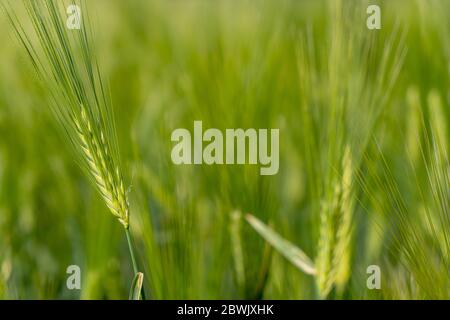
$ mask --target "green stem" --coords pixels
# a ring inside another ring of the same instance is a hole
[[[132,264],[133,270],[135,275],[139,272],[138,267],[135,256],[134,252],[134,248],[131,235],[129,229],[130,228],[125,228],[125,232],[128,244],[128,246],[132,262]],[[141,293],[142,299],[145,300],[145,292],[143,287],[142,286]]]

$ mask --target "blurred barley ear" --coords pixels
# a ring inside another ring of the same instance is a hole
[[[236,275],[236,279],[239,287],[242,288],[245,286],[245,273],[244,258],[242,246],[242,239],[241,235],[242,223],[242,213],[236,210],[231,213],[230,232],[233,258]]]
[[[50,106],[76,156],[81,167],[99,192],[110,211],[124,227],[130,253],[134,274],[139,274],[131,236],[129,230],[129,206],[122,173],[113,111],[92,46],[92,31],[85,1],[74,1],[83,9],[81,30],[68,30],[65,23],[65,8],[63,3],[49,0],[41,1],[23,1],[32,25],[32,31],[28,30],[11,9],[3,5],[12,26],[18,39],[25,49],[38,77],[49,92],[52,98]],[[143,288],[141,297],[145,298]]]
[[[353,167],[350,148],[346,145],[342,159],[342,172],[341,176],[336,176],[333,194],[331,200],[326,202],[321,213],[320,236],[318,247],[318,253],[316,262],[317,270],[317,282],[320,298],[326,298],[335,284],[338,290],[341,294],[350,276],[351,241],[352,233],[353,207],[354,208],[352,191],[353,179]]]
[[[320,216],[320,236],[318,244],[318,251],[315,263],[300,249],[282,237],[255,217],[250,214],[246,216],[247,222],[269,243],[282,255],[300,270],[315,277],[320,298],[325,299],[335,286],[338,294],[342,295],[351,275],[351,264],[352,246],[354,199],[353,190],[354,170],[351,149],[346,144],[342,157],[341,167],[338,174],[334,175],[334,188],[329,198],[324,203]]]

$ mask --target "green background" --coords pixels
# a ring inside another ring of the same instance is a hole
[[[228,298],[319,299],[316,278],[299,271],[261,238],[244,219],[244,213],[252,213],[315,260],[327,252],[320,240],[333,246],[337,242],[340,219],[351,218],[351,237],[338,257],[344,261],[340,281],[335,282],[326,298],[371,299],[450,298],[449,226],[450,173],[446,156],[448,148],[450,50],[449,1],[369,1],[381,6],[382,30],[367,30],[367,1],[274,1],[199,1],[98,0],[86,2],[93,26],[95,49],[104,78],[108,81],[115,113],[120,149],[131,205],[130,221],[149,299],[223,299]],[[129,261],[126,240],[120,226],[78,166],[48,106],[50,95],[37,81],[24,50],[19,44],[2,12],[0,28],[0,299],[126,299],[133,275]],[[171,132],[178,127],[192,129],[194,120],[202,120],[204,128],[280,128],[280,170],[276,176],[259,176],[259,166],[175,166],[171,161]],[[353,173],[347,211],[343,216],[327,214],[336,199],[336,186],[348,165]],[[66,268],[70,265],[81,266],[81,290],[66,289]],[[381,266],[381,290],[369,290],[366,285],[368,265]],[[436,129],[440,138],[439,160],[427,148]],[[16,1],[12,2],[21,22],[27,25],[27,17]],[[344,162],[344,150],[350,150],[352,162]],[[242,249],[243,259],[236,258],[235,247]],[[235,211],[243,213],[237,219],[232,218]]]

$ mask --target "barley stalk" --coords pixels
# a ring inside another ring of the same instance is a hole
[[[26,49],[39,77],[49,87],[53,102],[52,109],[68,137],[83,167],[100,193],[105,203],[112,213],[127,230],[129,226],[129,208],[120,166],[118,147],[112,111],[111,107],[106,95],[98,66],[92,59],[87,25],[83,24],[82,29],[73,34],[69,34],[60,15],[60,7],[52,1],[47,0],[40,2],[25,2],[30,17],[36,34],[39,40],[37,44],[33,42],[17,19],[11,12],[7,11],[9,17],[19,39]]]
[[[26,50],[39,79],[46,85],[53,102],[51,108],[70,142],[82,168],[102,197],[106,206],[124,227],[129,248],[131,261],[135,275],[139,274],[131,237],[129,230],[129,206],[121,169],[117,139],[112,108],[108,99],[99,68],[91,47],[91,30],[88,13],[84,10],[81,17],[82,24],[80,30],[68,30],[63,17],[65,12],[64,3],[50,0],[41,1],[24,1],[37,41],[30,36],[23,25],[15,15],[8,7],[4,8],[20,42]],[[78,6],[85,9],[86,5],[85,1],[77,1]],[[145,298],[143,288],[141,294]]]

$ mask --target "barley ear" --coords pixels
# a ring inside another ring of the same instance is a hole
[[[317,284],[320,298],[326,298],[334,286],[341,292],[345,286],[350,275],[351,242],[352,228],[351,224],[353,215],[352,178],[353,180],[351,153],[350,149],[347,145],[344,150],[344,154],[342,158],[342,174],[334,179],[332,198],[324,202],[321,212],[320,235],[318,246],[318,255],[316,260],[317,274]]]
[[[99,140],[92,128],[91,122],[83,105],[81,105],[79,117],[74,116],[74,122],[79,142],[89,173],[93,179],[97,188],[111,212],[127,230],[129,226],[129,208],[122,178],[119,168],[115,166],[110,156],[111,152],[108,151],[108,146],[101,128],[99,128]]]

